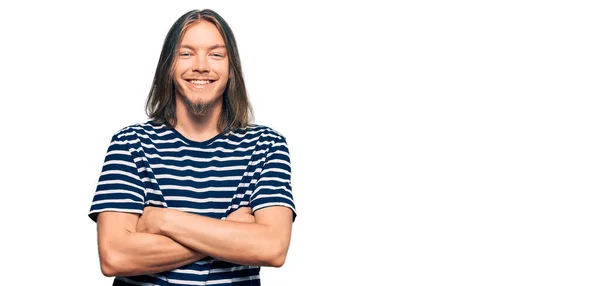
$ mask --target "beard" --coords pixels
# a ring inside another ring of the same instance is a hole
[[[203,116],[204,115],[208,112],[215,102],[216,99],[208,102],[193,102],[186,96],[182,96],[183,100],[189,111],[193,114],[198,116],[199,115]]]

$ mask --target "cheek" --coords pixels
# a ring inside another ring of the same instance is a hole
[[[173,71],[175,75],[179,75],[183,73],[186,69],[183,64],[182,64],[179,63],[174,66]]]
[[[229,75],[229,65],[226,61],[225,63],[219,63],[214,66],[215,69],[221,77],[222,78],[227,78]]]

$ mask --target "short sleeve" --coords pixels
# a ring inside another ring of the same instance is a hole
[[[141,214],[143,212],[145,197],[145,190],[144,185],[139,175],[137,166],[132,153],[137,153],[135,145],[140,146],[139,139],[131,133],[126,133],[120,132],[113,136],[107,152],[92,203],[90,211],[88,215],[92,220],[96,221],[98,214],[105,211],[111,211]]]
[[[293,212],[294,221],[297,215],[292,193],[291,180],[291,171],[290,156],[286,140],[283,136],[278,136],[278,138],[271,141],[271,145],[266,153],[266,158],[253,192],[250,198],[250,206],[253,212],[266,207],[275,206],[284,206],[290,208]]]

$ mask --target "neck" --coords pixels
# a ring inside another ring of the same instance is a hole
[[[193,114],[183,101],[176,97],[176,113],[177,123],[174,127],[177,131],[190,140],[201,142],[212,138],[222,131],[218,128],[218,124],[222,109],[222,99],[217,99],[216,101],[206,113],[202,115]]]

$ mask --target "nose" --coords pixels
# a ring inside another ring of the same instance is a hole
[[[202,56],[196,56],[194,59],[193,66],[193,70],[201,73],[204,72],[208,72],[209,70],[207,59]]]

